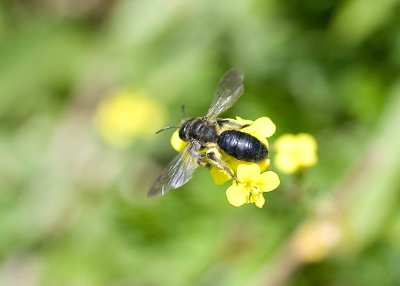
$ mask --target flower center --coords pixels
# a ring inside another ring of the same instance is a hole
[[[246,183],[245,186],[246,189],[249,190],[250,196],[253,195],[257,195],[261,192],[260,191],[257,185],[256,185],[252,183]]]
[[[258,195],[260,192],[261,191],[257,188],[259,187],[253,186],[252,190],[251,191],[254,195]]]

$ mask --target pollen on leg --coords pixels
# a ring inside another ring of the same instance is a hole
[[[215,160],[216,159],[221,159],[222,157],[221,153],[216,149],[218,148],[212,147],[214,148],[210,148],[206,153],[206,156],[211,159]]]

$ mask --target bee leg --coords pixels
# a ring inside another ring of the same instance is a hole
[[[217,119],[217,122],[219,126],[222,130],[238,130],[243,128],[249,126],[249,124],[242,124],[237,121],[233,119]]]
[[[200,156],[197,161],[198,164],[203,167],[210,167],[210,163],[208,161],[207,163],[206,156]]]
[[[206,157],[207,157],[210,163],[219,169],[224,171],[225,172],[237,183],[238,183],[238,180],[234,173],[230,170],[226,163],[222,160],[222,157],[219,151],[215,148],[210,148],[206,153]]]

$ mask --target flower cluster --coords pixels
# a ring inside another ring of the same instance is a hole
[[[234,181],[225,171],[219,169],[214,166],[210,166],[210,173],[215,183],[219,185],[232,180],[232,184],[226,191],[228,202],[237,207],[249,203],[255,203],[257,207],[261,208],[265,204],[265,199],[262,193],[271,191],[275,189],[279,186],[280,182],[278,175],[272,171],[266,171],[270,164],[270,160],[267,158],[259,163],[246,162],[238,160],[221,151],[222,159],[227,165],[232,172],[236,175],[238,182]],[[267,138],[273,135],[276,129],[275,124],[267,117],[261,117],[254,121],[244,119],[237,117],[235,121],[246,127],[239,130],[257,138],[268,147]],[[179,152],[185,147],[186,143],[179,138],[178,131],[175,131],[171,138],[171,144],[175,150]]]
[[[94,119],[95,126],[99,134],[106,143],[116,147],[126,147],[137,137],[149,134],[164,124],[165,110],[159,103],[151,99],[146,93],[139,91],[120,91],[107,97],[99,103]],[[257,163],[241,161],[219,150],[222,160],[230,170],[230,174],[214,165],[210,165],[210,174],[215,184],[220,185],[230,181],[231,185],[226,190],[227,201],[234,206],[241,206],[245,204],[253,203],[260,208],[266,203],[263,193],[272,191],[280,185],[280,179],[275,172],[267,170],[270,165],[269,157]],[[281,135],[269,149],[268,139],[276,132],[276,125],[267,117],[261,117],[254,121],[236,117],[236,119],[227,119],[235,126],[243,126],[240,131],[251,135],[259,139],[269,150],[275,151],[274,166],[284,173],[290,174],[312,166],[317,163],[317,143],[314,137],[309,134],[301,133],[296,135],[290,134]],[[187,143],[180,139],[178,129],[173,134],[170,141],[173,148],[178,152],[182,151]]]

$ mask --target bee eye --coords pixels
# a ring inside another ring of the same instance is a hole
[[[184,123],[179,130],[179,135],[180,139],[185,140],[183,141],[188,141],[187,135],[187,131],[188,121]]]
[[[185,140],[184,132],[184,128],[182,126],[179,131],[179,135],[180,139]]]

